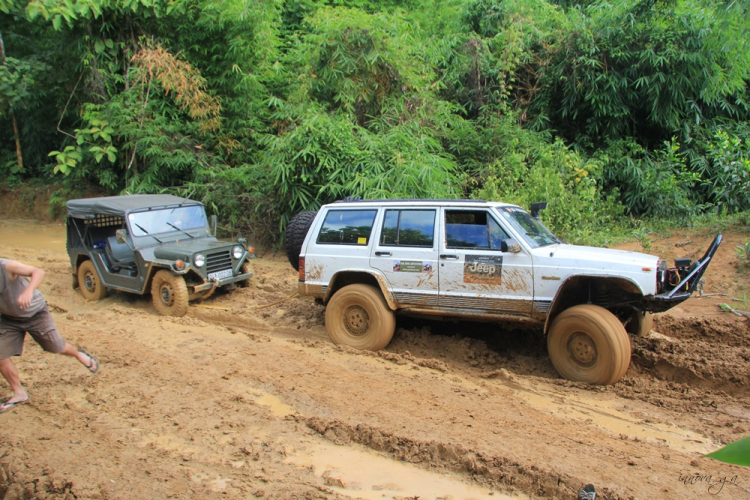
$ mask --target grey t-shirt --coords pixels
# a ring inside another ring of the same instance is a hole
[[[22,318],[31,318],[46,306],[46,302],[39,290],[34,290],[30,306],[26,309],[22,309],[18,306],[17,299],[28,286],[29,282],[28,278],[21,276],[16,276],[16,278],[11,280],[5,266],[9,259],[0,259],[0,314],[11,317]]]

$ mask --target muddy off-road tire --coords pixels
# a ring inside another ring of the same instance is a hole
[[[564,311],[555,319],[550,328],[547,341],[549,356],[555,368],[562,377],[573,381],[604,385],[613,384],[623,377],[629,367],[631,356],[630,340],[624,327],[614,314],[599,306],[587,304],[572,307]]]
[[[153,277],[151,289],[152,299],[154,306],[158,313],[164,316],[183,316],[187,313],[189,298],[187,287],[184,278],[181,276],[175,275],[166,270],[159,270]]]
[[[629,334],[640,337],[647,337],[653,328],[654,318],[653,313],[634,311],[626,327],[626,330]]]
[[[310,227],[315,218],[317,212],[313,211],[305,211],[294,216],[290,221],[285,234],[285,250],[290,263],[295,270],[299,271],[299,259],[301,248]]]
[[[252,266],[251,266],[249,261],[246,260],[241,267],[241,274],[245,274],[253,272]],[[251,283],[252,277],[238,282],[239,287],[249,287]]]
[[[363,284],[354,284],[344,287],[335,293],[328,303],[325,312],[325,325],[331,339],[335,344],[343,344],[357,349],[377,351],[387,346],[394,334],[396,321],[394,313],[390,310],[381,293],[378,289],[372,286]]]
[[[88,301],[97,301],[103,299],[107,293],[107,289],[102,283],[97,271],[92,261],[88,260],[82,262],[78,269],[78,279],[79,287],[84,298]]]

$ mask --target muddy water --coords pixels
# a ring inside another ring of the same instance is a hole
[[[511,500],[518,498],[495,493],[485,488],[465,484],[448,476],[427,471],[412,465],[381,456],[377,452],[359,445],[337,446],[315,438],[306,449],[292,451],[286,462],[305,467],[312,467],[316,475],[323,477],[327,485],[342,494],[356,498],[375,500],[398,497],[419,497],[427,499],[462,500]],[[297,413],[294,408],[282,402],[278,397],[258,389],[249,389],[248,392],[254,396],[257,404],[267,407],[276,416],[282,418],[287,415]]]
[[[28,221],[8,220],[0,220],[0,245],[38,250],[47,249],[57,252],[66,252],[66,229],[64,224],[41,224]]]
[[[623,402],[604,400],[569,394],[564,397],[538,388],[530,391],[516,391],[515,395],[536,407],[550,412],[558,417],[576,420],[596,426],[616,436],[624,436],[632,440],[640,440],[681,451],[705,454],[716,450],[720,445],[697,433],[671,425],[640,420],[615,408]]]
[[[258,398],[255,400],[257,404],[268,407],[271,412],[277,417],[282,418],[287,415],[297,413],[292,407],[281,402],[279,398],[264,391],[250,389],[249,392]]]
[[[286,461],[302,466],[314,468],[314,473],[323,478],[327,485],[339,493],[356,498],[375,500],[395,498],[421,498],[432,500],[511,500],[527,497],[513,497],[493,492],[487,489],[459,482],[447,476],[424,470],[410,464],[399,462],[380,456],[377,452],[358,445],[344,447],[325,443],[316,443],[306,449],[292,454]]]

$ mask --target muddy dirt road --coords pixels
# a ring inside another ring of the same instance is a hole
[[[529,332],[500,330],[492,325],[427,322],[400,318],[394,341],[380,353],[364,353],[332,345],[325,332],[322,307],[307,299],[294,298],[270,308],[257,308],[285,298],[296,290],[296,274],[282,258],[257,258],[254,286],[220,294],[190,308],[186,318],[158,317],[148,298],[114,292],[101,302],[87,303],[70,285],[63,227],[0,220],[0,255],[44,268],[47,272],[42,289],[65,340],[95,354],[103,368],[93,376],[72,359],[44,353],[30,338],[17,364],[32,401],[0,416],[0,498],[11,499],[312,498],[423,499],[574,498],[583,484],[594,483],[601,499],[750,498],[750,470],[701,457],[706,453],[750,434],[750,327],[747,320],[722,312],[716,305],[727,297],[694,298],[658,319],[649,338],[633,339],[633,360],[625,379],[610,388],[561,381],[547,358],[544,338]],[[738,276],[733,250],[738,234],[729,236],[707,274],[706,293],[747,294],[747,271]],[[655,242],[652,253],[699,254],[711,238],[708,234],[689,237],[696,242],[675,247],[676,239]]]

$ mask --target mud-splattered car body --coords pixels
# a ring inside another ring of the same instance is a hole
[[[688,298],[694,290],[721,240],[720,234],[703,258],[695,262],[680,262],[672,269],[656,256],[626,251],[569,245],[556,238],[534,217],[516,205],[472,200],[443,201],[439,200],[371,201],[356,200],[333,203],[322,207],[312,222],[299,252],[299,292],[327,302],[341,289],[353,284],[368,284],[381,292],[389,310],[403,314],[496,321],[541,327],[546,333],[558,315],[576,305],[593,304],[612,313],[630,333],[638,333],[648,313],[664,311]],[[346,327],[356,334],[354,327]]]
[[[556,239],[539,242],[522,233],[523,227],[505,213],[527,213],[515,205],[469,201],[409,201],[340,202],[323,207],[310,228],[300,256],[305,261],[299,277],[299,293],[326,300],[356,273],[368,274],[375,281],[393,310],[450,316],[475,316],[544,324],[555,303],[571,302],[563,295],[581,287],[591,292],[591,301],[608,307],[626,307],[642,311],[661,312],[688,298],[706,268],[720,237],[696,267],[701,266],[685,281],[690,264],[682,269],[667,269],[666,263],[655,256],[613,249],[568,245]],[[353,222],[361,225],[341,226],[336,242],[331,235],[335,216],[342,222]],[[394,219],[398,211],[394,238],[382,233],[390,228],[386,217]],[[422,233],[406,241],[401,234],[404,230]],[[515,244],[517,252],[508,251]]]

